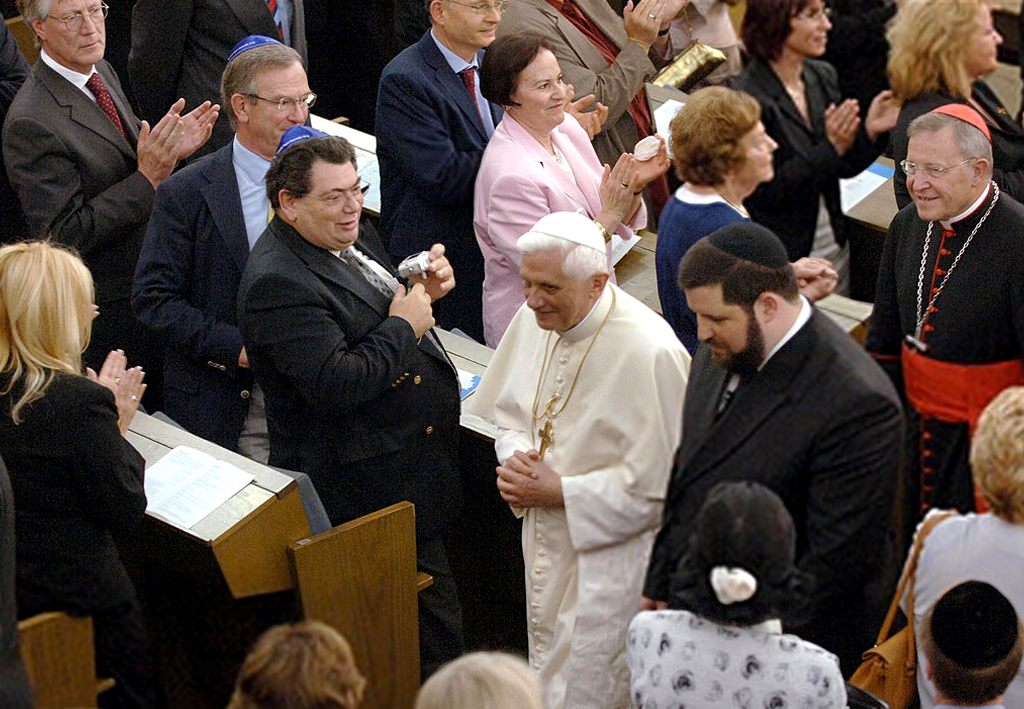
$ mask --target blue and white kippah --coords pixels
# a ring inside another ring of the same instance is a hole
[[[228,62],[229,63],[242,53],[254,48],[271,44],[275,44],[282,45],[280,41],[267,36],[257,35],[250,35],[236,44],[229,55]]]
[[[296,144],[310,139],[328,137],[328,133],[313,128],[308,126],[300,125],[298,126],[293,126],[286,130],[281,139],[275,155],[279,155],[288,148]]]

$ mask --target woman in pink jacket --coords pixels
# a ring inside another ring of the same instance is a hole
[[[613,234],[627,241],[646,224],[646,209],[640,196],[647,183],[664,173],[670,164],[663,144],[656,156],[646,161],[637,161],[632,154],[623,154],[614,167],[602,166],[589,141],[599,128],[600,110],[580,115],[587,128],[567,109],[572,96],[572,87],[564,83],[556,57],[541,35],[526,33],[502,37],[489,46],[480,69],[481,91],[488,100],[504,107],[506,113],[487,146],[476,181],[474,203],[474,230],[486,264],[483,291],[483,318],[486,343],[495,348],[523,299],[516,243],[542,216],[558,211],[576,211],[594,219],[606,236],[610,258]],[[569,108],[584,105],[593,97],[587,97]]]

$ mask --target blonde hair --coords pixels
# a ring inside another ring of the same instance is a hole
[[[10,376],[9,384],[0,394],[8,395],[17,384],[23,389],[10,411],[14,422],[19,424],[22,407],[43,396],[56,372],[81,375],[81,355],[88,344],[92,326],[93,281],[88,269],[78,256],[62,247],[46,242],[15,243],[0,249],[0,373]]]
[[[982,414],[972,441],[970,459],[973,476],[994,515],[1008,522],[1019,524],[1024,523],[1024,387],[1016,386],[1005,389],[991,401]]]
[[[544,709],[538,681],[529,666],[520,658],[501,652],[473,652],[445,665],[423,685],[417,697],[414,709],[448,709],[459,707],[478,709]]]
[[[359,672],[349,643],[338,631],[320,621],[305,621],[276,626],[268,630],[259,638],[240,669],[228,709],[356,709],[361,703],[366,683],[365,679]]]
[[[890,52],[887,66],[891,87],[899,104],[914,99],[927,92],[944,92],[953,97],[966,97],[970,95],[972,79],[965,69],[963,58],[977,29],[977,16],[980,9],[988,5],[984,0],[912,0],[899,10],[887,32]]]

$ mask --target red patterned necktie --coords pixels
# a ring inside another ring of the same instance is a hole
[[[464,69],[458,73],[469,93],[479,114],[480,112],[480,108],[477,100],[475,86],[474,67],[471,66]]]
[[[266,0],[267,5],[273,16],[275,24],[278,30],[281,39],[284,40],[282,21],[281,23],[278,11],[277,0]]]
[[[86,83],[86,88],[95,96],[97,104],[114,124],[122,136],[127,137],[121,121],[115,107],[107,88],[101,78],[99,74],[94,72],[90,77]]]

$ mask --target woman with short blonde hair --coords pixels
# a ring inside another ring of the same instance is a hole
[[[993,26],[992,7],[986,0],[911,0],[898,11],[888,32],[890,51],[888,66],[891,88],[900,107],[900,114],[891,135],[893,158],[898,166],[907,156],[909,124],[916,118],[949,103],[969,104],[983,116],[990,130],[993,150],[993,180],[1012,197],[1019,200],[1024,196],[1024,131],[1009,114],[1000,99],[982,79],[998,67],[998,48],[1003,39]],[[893,179],[897,205],[902,208],[911,202],[903,170],[897,169]]]
[[[525,661],[515,656],[500,652],[473,652],[445,665],[424,684],[417,697],[415,709],[544,709],[538,680]]]
[[[914,580],[914,616],[915,632],[919,631],[932,608],[948,589],[967,580],[986,582],[997,588],[1012,604],[1018,616],[1024,617],[1024,386],[1006,388],[991,401],[981,416],[971,442],[970,462],[975,481],[990,509],[991,513],[957,515],[941,521],[925,539]],[[1004,706],[1024,706],[1024,677],[1018,673],[1004,694]],[[918,673],[918,688],[922,709],[931,709],[936,703],[934,684],[925,673]],[[918,644],[918,666],[924,667],[924,642]]]

